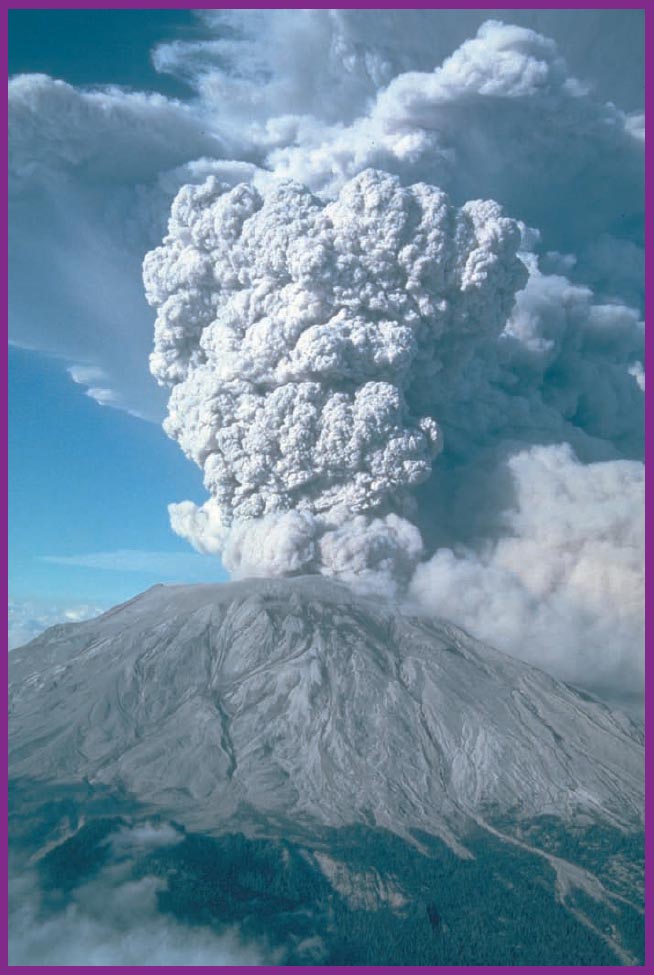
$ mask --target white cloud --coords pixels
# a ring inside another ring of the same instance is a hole
[[[12,870],[9,881],[9,964],[19,966],[252,966],[275,961],[274,957],[257,944],[243,944],[236,927],[217,936],[208,926],[183,925],[158,910],[157,896],[166,886],[165,881],[153,875],[135,877],[133,867],[138,858],[152,848],[174,845],[182,839],[172,826],[140,824],[133,827],[123,827],[111,836],[108,845],[110,857],[97,874],[76,886],[69,901],[55,910],[46,906],[36,870]]]
[[[280,175],[290,175],[313,188],[333,192],[342,182],[369,165],[400,174],[406,183],[422,179],[446,189],[457,203],[481,196],[499,200],[511,214],[542,230],[547,249],[584,249],[602,233],[642,235],[643,148],[628,114],[601,100],[569,72],[553,41],[528,29],[489,20],[434,70],[402,72],[378,93],[370,109],[350,124],[325,125],[312,118],[301,118],[295,142],[272,150],[267,163]]]
[[[19,346],[52,354],[72,363],[71,376],[94,391],[89,394],[101,402],[154,420],[161,418],[163,401],[146,368],[151,342],[151,321],[142,292],[139,269],[144,252],[156,241],[164,225],[166,209],[178,187],[194,175],[186,163],[196,159],[195,168],[211,170],[214,165],[201,159],[226,154],[220,141],[208,133],[195,108],[157,96],[114,89],[82,90],[42,75],[22,75],[9,83],[10,179],[10,340]],[[33,286],[36,267],[39,275],[38,287]],[[249,170],[236,166],[242,177]],[[103,376],[99,386],[93,375]]]
[[[217,112],[234,111],[237,119],[284,114],[308,114],[324,120],[351,120],[396,75],[409,70],[430,71],[476,32],[486,19],[503,20],[554,37],[573,73],[590,82],[604,101],[610,99],[628,111],[643,109],[643,16],[637,11],[541,10],[500,9],[476,10],[399,10],[211,10],[197,12],[215,38],[196,41],[179,41],[160,45],[154,52],[155,67],[181,77],[209,96],[215,91]]]
[[[26,644],[48,628],[57,624],[64,623],[79,622],[83,620],[90,619],[104,611],[104,607],[88,604],[80,604],[67,607],[34,602],[14,600],[10,599],[8,607],[8,643],[10,650]]]
[[[189,552],[166,552],[133,550],[127,549],[105,552],[79,554],[67,556],[47,555],[41,557],[41,561],[57,565],[116,572],[136,572],[179,581],[212,581],[224,574],[215,559],[211,559]]]
[[[314,568],[335,571],[331,555],[344,570],[348,551],[352,565],[395,564],[409,570],[421,549],[403,515],[413,487],[427,479],[443,443],[430,400],[418,411],[416,394],[446,384],[482,341],[500,333],[527,272],[518,255],[520,228],[493,202],[476,201],[454,209],[443,192],[423,184],[405,189],[396,177],[368,170],[345,185],[335,201],[325,206],[298,185],[282,183],[260,192],[243,184],[231,190],[211,177],[199,187],[184,187],[174,201],[165,244],[145,256],[144,277],[148,299],[158,309],[151,369],[160,382],[173,386],[165,430],[202,469],[221,527],[238,526],[239,544],[226,543],[225,558],[239,572],[252,570],[252,557],[280,572]],[[360,517],[345,546],[343,511]],[[175,530],[183,533],[188,504],[173,511]],[[296,507],[303,530],[290,532],[287,512]],[[256,543],[241,539],[255,518]],[[190,533],[197,542],[202,519],[194,515]],[[274,531],[276,543],[263,541],[267,530]],[[214,521],[205,520],[215,541]],[[285,516],[284,529],[272,516]]]
[[[412,583],[411,594],[424,611],[450,619],[499,648],[540,667],[569,682],[588,687],[622,704],[640,706],[643,684],[644,652],[644,466],[637,461],[613,461],[582,465],[568,445],[524,448],[508,458],[506,472],[511,481],[512,493],[505,492],[505,507],[497,513],[496,532],[469,544],[439,549],[430,561],[419,566]]]
[[[151,344],[151,319],[142,295],[137,269],[144,252],[158,240],[172,196],[184,182],[200,182],[212,171],[231,184],[252,177],[257,167],[292,173],[314,186],[334,184],[370,165],[393,169],[407,181],[426,179],[452,192],[455,202],[491,195],[516,215],[547,230],[547,248],[585,250],[585,274],[592,276],[594,259],[606,266],[604,253],[593,249],[596,239],[609,234],[627,270],[611,274],[634,294],[633,255],[622,244],[639,229],[643,150],[634,139],[635,117],[606,103],[621,93],[624,111],[642,109],[637,40],[643,21],[639,11],[497,11],[524,26],[489,29],[472,39],[487,14],[479,11],[206,11],[203,16],[215,37],[206,41],[164,45],[154,53],[157,67],[181,74],[196,87],[196,96],[187,103],[115,87],[80,89],[40,74],[12,78],[9,89],[11,341],[20,346],[59,356],[69,364],[102,370],[103,381],[90,386],[97,401],[158,421],[163,414],[165,400],[147,373],[146,360]],[[574,69],[566,71],[553,44],[527,28],[553,33]],[[584,80],[588,71],[598,92],[584,95],[574,73]]]

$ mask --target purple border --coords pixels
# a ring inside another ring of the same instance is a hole
[[[507,1],[500,5],[488,0],[454,3],[415,1],[410,4],[411,9],[578,9],[599,10],[622,9],[643,10],[645,15],[645,57],[646,172],[645,201],[646,223],[646,253],[645,272],[646,294],[646,334],[645,371],[652,377],[654,373],[654,154],[651,132],[654,119],[654,0],[628,1],[594,0],[552,0],[548,3]],[[654,393],[650,381],[645,395],[646,433],[646,519],[645,523],[646,601],[645,734],[648,743],[654,739],[654,582],[654,501],[652,485],[652,466],[654,447]],[[83,0],[26,0],[10,3],[0,0],[2,8],[1,45],[3,63],[7,65],[7,11],[22,9],[260,9],[264,8],[305,9],[302,2],[280,4],[256,1],[227,5],[188,0],[115,0],[106,4],[90,3]],[[646,926],[645,965],[636,967],[637,971],[654,972],[654,772],[650,745],[646,759],[646,915],[652,921]],[[457,973],[487,971],[541,971],[553,966],[450,966],[440,966],[439,971]],[[361,0],[357,3],[313,3],[312,8],[401,9],[401,4],[379,0]],[[0,908],[2,912],[2,950],[0,966],[7,960],[7,891],[4,883],[0,892]],[[621,966],[556,966],[558,972],[619,972],[625,969]],[[340,967],[314,966],[291,968],[299,972],[357,972],[359,967]],[[2,865],[7,867],[7,823],[4,814],[0,819]],[[134,966],[89,966],[90,970],[140,972],[143,968]],[[3,709],[7,710],[8,656],[3,655]],[[3,751],[0,760],[3,794],[7,798],[7,754]],[[397,966],[370,966],[374,972],[418,971],[422,969]],[[7,292],[7,239],[3,237],[2,244],[5,272],[2,278],[3,298]],[[12,966],[10,970],[38,973],[55,966]],[[3,376],[7,377],[7,344],[2,342]],[[151,966],[167,972],[188,971],[187,967]],[[228,971],[248,972],[248,967],[215,966]],[[7,397],[2,395],[3,420],[7,420]],[[272,973],[279,971],[281,966],[256,966]],[[2,194],[2,216],[6,219],[7,196]],[[193,966],[194,971],[214,972],[214,967]],[[3,176],[7,177],[7,156],[2,155]],[[7,508],[7,481],[4,477],[2,489]],[[4,125],[7,108],[3,101],[3,139],[6,131]],[[7,579],[7,566],[3,563],[3,578]],[[5,421],[3,428],[6,443],[7,425]],[[75,972],[85,966],[74,966]]]

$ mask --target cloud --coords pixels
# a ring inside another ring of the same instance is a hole
[[[13,649],[29,642],[49,627],[62,623],[78,622],[83,620],[90,619],[104,611],[106,607],[84,604],[66,607],[49,605],[38,602],[21,601],[9,599],[8,608],[8,641],[9,649]]]
[[[290,176],[315,189],[331,192],[354,174],[369,165],[400,174],[405,181],[425,180],[448,191],[456,203],[481,196],[498,200],[516,217],[541,230],[548,249],[580,251],[603,233],[636,237],[642,245],[643,144],[633,119],[610,103],[601,102],[588,86],[571,75],[554,42],[533,30],[489,20],[434,70],[402,72],[378,92],[370,110],[349,124],[319,125],[311,118],[301,119],[295,144],[278,147],[269,153],[268,164],[277,174]]]
[[[75,365],[69,367],[67,371],[74,382],[85,387],[86,394],[100,405],[114,406],[119,404],[119,398],[117,392],[109,386],[111,379],[103,369],[95,366]],[[135,411],[131,410],[133,414],[139,416]]]
[[[146,375],[152,325],[137,272],[145,252],[148,299],[159,311],[151,367],[159,382],[172,385],[165,428],[204,471],[209,500],[170,505],[172,528],[202,552],[219,553],[234,575],[320,571],[387,592],[401,590],[419,564],[412,594],[490,640],[583,684],[633,696],[638,689],[642,648],[636,606],[642,587],[642,554],[636,539],[643,458],[643,212],[642,11],[204,11],[206,38],[159,46],[155,66],[184,78],[195,93],[187,103],[115,88],[81,90],[39,75],[11,80],[12,340],[56,354],[96,401],[159,420],[168,394]],[[543,589],[526,566],[538,563],[531,536],[542,541]],[[593,659],[581,637],[592,633]]]
[[[172,826],[140,824],[133,827],[123,826],[111,835],[106,843],[107,855],[105,865],[88,880],[80,878],[69,899],[52,906],[52,892],[43,887],[36,871],[14,868],[9,881],[9,965],[154,966],[240,966],[261,965],[276,960],[262,947],[242,942],[235,928],[218,935],[208,927],[182,925],[158,910],[158,896],[167,883],[155,875],[139,875],[135,868],[140,858],[158,847],[175,845],[183,838]]]
[[[442,452],[446,472],[455,463],[462,479],[466,460],[510,442],[571,443],[587,461],[642,457],[642,364],[644,329],[638,312],[622,303],[597,303],[591,290],[558,273],[543,273],[536,253],[518,248],[537,244],[537,235],[505,216],[495,202],[474,201],[456,209],[442,191],[423,183],[405,189],[396,176],[367,170],[346,184],[335,201],[325,204],[298,184],[282,182],[230,188],[211,177],[202,185],[184,187],[175,199],[164,244],[147,255],[144,266],[145,293],[158,311],[151,367],[158,380],[172,387],[165,429],[202,469],[211,500],[200,509],[187,502],[171,506],[172,528],[202,551],[222,554],[225,565],[237,575],[316,571],[352,578],[377,574],[391,586],[407,579],[423,548],[415,527],[434,533],[434,519],[453,524],[434,461]],[[475,502],[476,518],[490,504]]]
[[[203,158],[224,156],[225,151],[192,107],[154,95],[109,88],[85,91],[43,75],[21,75],[9,82],[10,180],[9,222],[12,245],[9,268],[11,296],[9,339],[21,347],[49,353],[69,362],[71,378],[89,388],[89,395],[105,405],[117,407],[154,421],[161,418],[164,403],[146,370],[151,341],[151,322],[140,284],[139,268],[144,252],[157,241],[165,224],[165,213],[177,189],[197,172],[213,171],[218,165]],[[241,179],[250,171],[247,165],[234,164]],[[34,287],[34,268],[39,267],[39,288]]]
[[[11,342],[60,357],[99,402],[159,422],[166,402],[145,366],[151,343],[151,319],[141,291],[138,268],[144,253],[161,237],[170,203],[182,184],[203,181],[211,171],[230,186],[261,173],[292,174],[313,188],[331,187],[334,193],[345,180],[370,165],[396,172],[408,183],[423,180],[442,186],[459,205],[470,198],[493,197],[515,216],[546,231],[546,249],[577,252],[579,270],[592,285],[608,263],[622,299],[638,300],[642,275],[634,268],[642,258],[642,152],[636,111],[642,108],[642,13],[638,11],[204,11],[205,40],[162,45],[153,53],[157,68],[179,74],[195,89],[187,103],[113,86],[84,90],[40,74],[11,78],[9,89]],[[487,16],[514,22],[487,26],[474,36]]]
[[[326,121],[348,121],[360,114],[377,92],[399,74],[411,70],[430,71],[476,32],[485,20],[503,20],[554,38],[575,75],[588,80],[603,100],[611,100],[628,110],[643,109],[643,17],[635,11],[508,10],[340,10],[318,10],[198,11],[212,38],[164,43],[154,50],[153,61],[158,70],[183,78],[210,102],[213,93],[216,112],[233,112],[238,119],[285,114],[311,115]],[[616,52],[629,51],[629,61],[616,56]]]
[[[163,578],[190,581],[200,581],[213,580],[220,574],[220,568],[213,559],[207,559],[198,554],[133,550],[118,550],[109,552],[89,553],[67,556],[46,555],[41,557],[41,561],[58,565],[105,571],[147,573]]]
[[[272,547],[263,540],[268,528],[287,538],[266,566],[276,572],[320,570],[330,574],[344,563],[364,569],[381,560],[391,574],[421,550],[415,531],[402,524],[412,488],[430,476],[432,460],[443,447],[435,416],[416,407],[431,387],[445,384],[481,341],[500,332],[527,271],[517,256],[521,230],[492,202],[475,201],[457,210],[440,190],[422,184],[404,189],[396,177],[368,170],[345,185],[337,199],[326,206],[297,184],[280,183],[260,192],[243,184],[231,190],[211,177],[199,187],[184,187],[175,199],[164,244],[145,257],[144,278],[148,300],[158,310],[151,369],[160,382],[173,386],[165,429],[203,470],[205,485],[212,495],[215,515],[195,516],[187,503],[174,511],[174,529],[183,534],[190,517],[189,537],[197,543],[203,524],[209,525],[211,541],[199,539],[204,551],[220,540],[213,526],[220,524],[229,535],[237,522],[240,536],[258,518],[256,550],[262,553]],[[220,546],[227,565],[239,574],[252,565],[249,542]],[[343,524],[357,514],[357,532],[348,537],[351,560],[344,559]],[[298,509],[296,544],[291,545],[287,512]],[[285,528],[275,527],[277,515],[285,517]]]
[[[569,441],[587,461],[623,456],[638,459],[643,457],[643,390],[638,378],[644,357],[644,323],[636,310],[619,302],[599,303],[590,288],[576,284],[560,273],[542,273],[537,255],[525,251],[520,255],[530,271],[526,286],[519,292],[501,335],[480,345],[458,377],[456,387],[446,386],[444,394],[434,393],[447,451],[462,456],[503,440],[543,442]]]
[[[170,506],[172,528],[202,552],[218,554],[235,576],[317,572],[337,576],[364,589],[399,594],[412,577],[408,599],[423,612],[441,614],[503,649],[637,710],[643,678],[643,324],[638,311],[618,301],[598,301],[590,288],[567,278],[571,263],[561,255],[536,255],[537,235],[503,215],[495,203],[475,202],[457,210],[439,189],[422,184],[404,189],[396,177],[368,170],[345,185],[336,200],[326,204],[293,182],[230,189],[214,180],[179,191],[163,246],[148,255],[144,267],[147,295],[158,311],[151,368],[172,390],[165,429],[204,471],[210,499],[200,508],[187,501]]]
[[[465,544],[439,548],[433,558],[419,566],[412,581],[411,595],[423,611],[443,616],[511,654],[548,670],[559,678],[586,687],[623,706],[641,707],[644,663],[644,469],[642,463],[624,460],[581,464],[569,445],[520,448],[509,456],[502,472],[510,479],[512,492],[502,491],[505,507],[495,513],[496,524]],[[470,510],[463,499],[461,517]]]

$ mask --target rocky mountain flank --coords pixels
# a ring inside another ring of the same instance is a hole
[[[507,855],[537,863],[551,894],[613,959],[632,964],[638,957],[609,916],[620,899],[641,914],[632,894],[639,865],[617,847],[643,830],[643,741],[635,725],[597,700],[479,642],[445,620],[424,619],[320,577],[250,580],[221,585],[159,586],[93,620],[55,627],[10,656],[10,773],[21,819],[35,815],[36,798],[75,795],[75,815],[49,827],[49,846],[66,841],[111,800],[113,809],[166,821],[208,843],[233,835],[302,846],[314,872],[356,910],[379,908],[401,914],[417,897],[411,876],[387,864],[397,842],[427,859],[437,844],[454,863]],[[366,856],[352,853],[365,833]],[[589,835],[596,836],[595,855],[587,856]],[[444,949],[435,961],[457,963]]]

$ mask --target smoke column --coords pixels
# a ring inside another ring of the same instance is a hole
[[[262,191],[244,184],[229,189],[211,177],[201,186],[187,186],[176,196],[165,242],[145,258],[144,273],[148,300],[158,311],[151,369],[160,382],[172,385],[165,430],[202,469],[211,499],[200,509],[188,502],[171,506],[172,527],[202,551],[222,553],[226,565],[238,575],[309,572],[406,583],[423,547],[414,519],[412,489],[430,477],[433,461],[443,447],[432,394],[451,383],[480,340],[499,334],[528,272],[517,256],[521,229],[491,201],[472,201],[457,210],[437,188],[422,183],[403,189],[398,178],[369,169],[347,183],[334,201],[325,205],[303,187],[283,180]]]
[[[402,599],[421,612],[438,613],[492,643],[574,682],[631,703],[641,695],[643,659],[643,324],[637,307],[641,299],[642,120],[598,99],[592,88],[570,74],[555,44],[532,30],[490,21],[432,71],[405,69],[389,60],[357,60],[359,47],[335,46],[355,74],[341,74],[329,112],[309,85],[295,104],[282,84],[255,104],[252,78],[230,78],[236,105],[254,110],[252,126],[243,128],[241,109],[221,117],[224,134],[248,136],[261,154],[257,165],[216,160],[198,162],[174,200],[165,240],[144,259],[145,294],[157,313],[151,372],[169,392],[166,431],[202,470],[209,498],[201,507],[186,500],[169,506],[172,528],[202,552],[218,554],[234,576],[317,572]],[[192,45],[161,50],[159,57],[194,76],[207,122],[217,117],[228,70],[210,59],[197,77],[191,70],[208,51]]]

